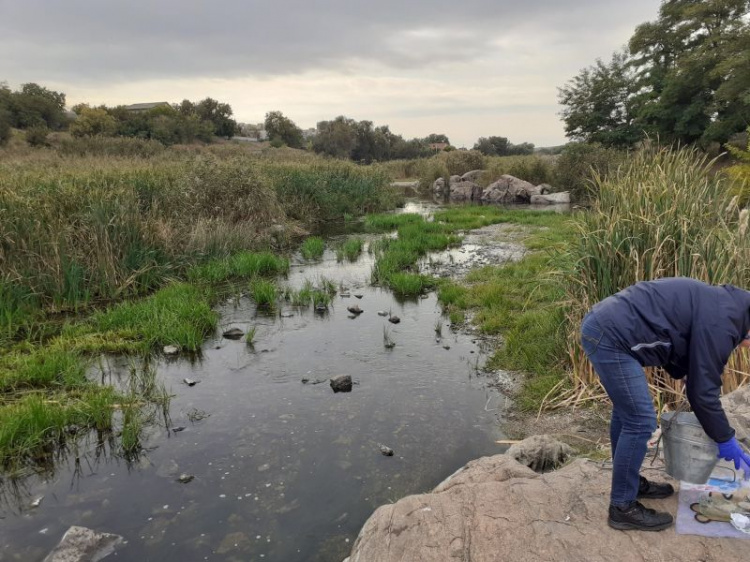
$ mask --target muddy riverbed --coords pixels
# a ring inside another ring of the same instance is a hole
[[[366,253],[355,263],[339,263],[330,249],[319,263],[306,263],[297,256],[285,284],[294,287],[326,277],[340,289],[327,313],[286,307],[272,316],[258,311],[246,297],[229,299],[219,307],[222,320],[218,335],[205,342],[201,360],[181,358],[156,360],[159,376],[173,395],[170,423],[152,428],[143,457],[130,464],[90,445],[86,454],[60,458],[53,478],[30,477],[17,486],[3,480],[0,513],[0,560],[42,561],[71,524],[124,536],[125,542],[111,558],[126,561],[258,560],[288,562],[343,560],[365,519],[381,504],[430,489],[471,459],[503,451],[494,441],[503,438],[498,429],[507,399],[492,386],[494,376],[480,372],[485,359],[481,341],[475,335],[452,330],[433,293],[419,299],[399,301],[388,291],[369,285],[372,257]],[[469,238],[467,247],[433,258],[433,263],[483,263],[517,257],[520,247],[510,243],[504,252],[486,247],[504,235],[496,229],[489,238]],[[131,361],[121,358],[102,361],[106,377],[125,378]],[[233,327],[256,330],[255,344],[221,338],[220,332]],[[333,393],[327,379],[338,374],[351,375],[355,383],[351,393]],[[365,312],[353,318],[346,310],[357,303]],[[398,315],[402,321],[394,325],[377,311]],[[394,456],[381,454],[382,445],[393,448]],[[181,474],[195,477],[185,484],[177,480]],[[384,347],[384,331],[395,347]],[[185,378],[200,381],[192,387],[182,383]],[[426,213],[423,206],[406,208]]]

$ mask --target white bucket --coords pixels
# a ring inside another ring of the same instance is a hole
[[[666,470],[669,475],[678,480],[694,484],[706,484],[718,461],[717,455],[718,449],[714,441],[707,436],[693,412],[668,412],[661,415],[661,422]]]

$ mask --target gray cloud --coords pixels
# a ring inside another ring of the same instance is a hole
[[[474,61],[488,55],[503,56],[502,38],[513,37],[515,51],[527,41],[530,49],[542,42],[591,50],[590,59],[610,53],[596,51],[596,38],[606,42],[606,34],[636,13],[656,13],[659,0],[634,0],[629,3],[594,0],[539,0],[523,2],[504,0],[380,0],[376,1],[334,0],[217,0],[209,3],[190,0],[111,1],[101,0],[26,0],[0,0],[0,78],[16,82],[53,80],[63,82],[123,82],[156,78],[274,76],[324,69],[346,72],[361,60],[403,70]]]

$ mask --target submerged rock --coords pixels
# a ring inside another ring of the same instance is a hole
[[[362,299],[364,295],[362,294],[354,294],[355,298],[360,299]]]
[[[163,347],[163,353],[170,356],[173,355],[177,355],[179,352],[179,347],[175,345],[168,345]]]
[[[71,526],[63,536],[60,542],[50,554],[45,558],[43,562],[97,562],[112,553],[123,540],[122,536],[97,532],[83,527]]]
[[[379,447],[380,452],[385,456],[392,456],[395,454],[394,453],[393,449],[385,445],[380,444]]]
[[[566,444],[559,441],[548,435],[535,435],[511,446],[506,453],[520,463],[530,468],[536,472],[544,472],[555,469],[565,462],[574,452],[572,448]]]
[[[399,317],[394,315],[395,316],[390,316],[388,320],[389,320],[390,323],[397,324],[401,321]]]
[[[177,480],[181,483],[185,484],[190,482],[195,478],[194,475],[186,474],[188,473],[183,473],[182,475],[181,473]]]
[[[565,192],[551,193],[547,194],[533,195],[530,200],[531,204],[547,205],[558,204],[569,204],[571,200],[569,192]]]
[[[183,381],[187,386],[192,387],[196,385],[199,381],[196,381],[188,378],[184,378]]]
[[[334,392],[351,392],[353,384],[352,379],[350,375],[339,375],[330,379],[330,385]]]
[[[347,307],[347,311],[348,311],[353,314],[358,315],[364,312],[359,306],[360,305],[353,305],[355,306],[351,306]]]
[[[224,338],[231,339],[240,339],[244,334],[244,333],[241,329],[237,328],[233,328],[226,331],[222,334]]]
[[[378,311],[377,314],[382,317],[388,316],[390,314],[386,311]]]

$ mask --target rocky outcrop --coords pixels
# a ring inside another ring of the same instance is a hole
[[[559,192],[557,193],[553,193],[536,195],[532,195],[530,199],[531,204],[547,205],[558,204],[569,204],[571,201],[569,192]]]
[[[457,183],[451,183],[450,188],[450,200],[457,202],[470,202],[468,201],[478,202],[481,200],[483,189],[478,185],[470,181],[461,181]]]
[[[395,503],[380,507],[365,524],[353,546],[348,562],[453,562],[460,560],[491,562],[506,560],[531,561],[651,561],[676,562],[741,560],[747,557],[747,545],[745,541],[677,535],[673,528],[657,533],[616,531],[606,525],[611,472],[595,462],[579,459],[557,471],[540,475],[505,454],[474,460],[435,489],[432,493],[409,496]],[[675,514],[678,499],[674,496],[656,503],[645,502]]]
[[[96,562],[106,557],[113,552],[123,539],[121,536],[117,535],[97,532],[83,527],[73,526],[65,533],[57,547],[45,558],[43,562]]]
[[[503,175],[499,179],[488,186],[484,191],[481,197],[482,201],[494,203],[529,203],[532,196],[541,194],[540,189],[530,183],[510,175]]]
[[[461,180],[464,181],[477,182],[484,172],[485,171],[480,169],[478,170],[473,170],[465,173],[461,176]]]

